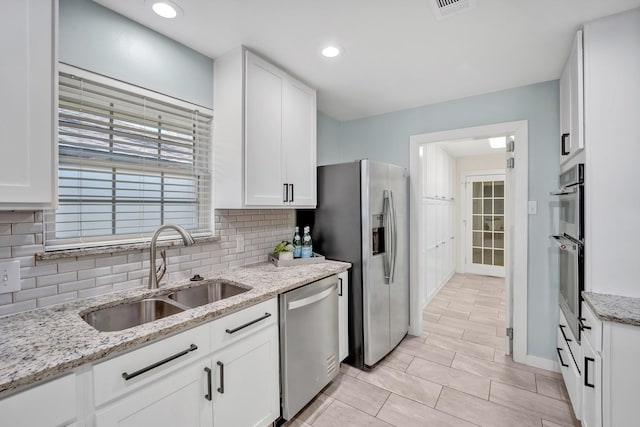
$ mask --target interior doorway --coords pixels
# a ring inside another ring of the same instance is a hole
[[[485,171],[465,172],[461,187],[461,194],[460,203],[463,233],[460,253],[463,258],[459,261],[463,266],[464,272],[486,276],[505,277],[505,243],[506,239],[505,218],[505,175],[503,170],[492,173]]]
[[[497,256],[504,255],[501,261],[505,277],[506,311],[505,328],[513,330],[513,357],[516,362],[527,363],[527,241],[528,147],[527,121],[519,121],[412,136],[410,143],[410,182],[411,188],[410,221],[413,236],[422,236],[425,227],[423,210],[428,204],[423,201],[428,171],[421,170],[425,168],[420,155],[428,144],[440,144],[447,142],[486,138],[500,135],[504,136],[513,135],[516,142],[505,156],[503,164],[509,163],[513,166],[515,157],[518,167],[506,170],[503,187],[503,240],[504,248],[494,247],[494,230],[491,230],[491,247],[479,246],[483,257],[487,248],[492,252],[486,252],[493,262],[497,251],[501,251]],[[414,238],[410,240],[411,252],[411,317],[410,334],[419,336],[422,332],[422,309],[424,305],[424,279],[428,266],[424,257],[426,247],[424,239]],[[495,208],[495,197],[491,196],[491,210]],[[495,189],[494,181],[486,181],[491,183],[492,193]],[[491,222],[496,221],[492,213]],[[459,232],[456,240],[461,240]],[[483,210],[479,217],[485,216]]]

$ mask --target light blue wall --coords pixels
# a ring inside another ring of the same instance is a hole
[[[60,0],[59,21],[59,61],[81,68],[209,108],[213,107],[213,60],[179,43],[89,0]]]
[[[559,125],[559,103],[558,80],[542,83],[375,116],[349,121],[339,122],[323,114],[318,116],[318,164],[338,163],[362,158],[383,161],[409,167],[409,139],[412,135],[519,120],[528,120],[529,138],[529,200],[538,200],[538,214],[529,216],[528,303],[528,354],[555,361],[555,341],[558,311],[558,284],[550,281],[548,250],[548,238],[550,231],[549,192],[556,188],[559,169],[558,145]]]

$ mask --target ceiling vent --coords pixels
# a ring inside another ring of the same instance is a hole
[[[431,4],[433,10],[437,20],[442,20],[462,12],[475,8],[476,4],[476,0],[430,0]]]

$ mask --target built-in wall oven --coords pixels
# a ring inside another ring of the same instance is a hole
[[[557,278],[559,282],[560,294],[560,306],[575,337],[580,340],[579,322],[581,306],[581,293],[584,289],[584,164],[578,164],[560,175],[559,180],[560,187],[558,191],[551,193],[559,197],[559,234],[552,236],[553,246],[553,254],[557,267]]]

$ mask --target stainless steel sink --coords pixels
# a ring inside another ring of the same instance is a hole
[[[195,307],[214,302],[240,294],[250,290],[224,281],[215,281],[210,283],[183,289],[168,295],[168,298],[186,306]]]
[[[166,317],[183,311],[185,310],[173,302],[162,298],[148,298],[140,301],[119,305],[90,312],[82,316],[85,321],[99,331],[104,332],[118,331],[122,330]]]

